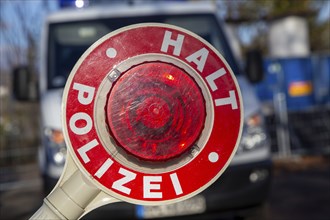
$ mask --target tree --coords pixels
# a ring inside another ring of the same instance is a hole
[[[0,0],[0,62],[0,85],[7,89],[10,93],[11,89],[11,70],[16,66],[25,65],[29,67],[32,73],[37,73],[38,51],[39,47],[42,19],[49,9],[48,1],[35,0],[25,1],[19,1],[15,0],[9,1]],[[1,141],[0,154],[4,155],[0,163],[1,166],[14,164],[18,162],[22,163],[29,162],[36,158],[31,155],[36,155],[36,147],[39,140],[39,116],[38,112],[39,108],[38,103],[24,103],[14,102],[9,93],[0,97],[0,139]],[[36,74],[33,74],[36,80]],[[11,152],[18,152],[14,154]]]
[[[329,4],[327,0],[247,0],[243,0],[241,1],[227,1],[225,2],[227,9],[226,20],[229,22],[234,22],[239,24],[240,28],[245,31],[250,31],[250,42],[243,44],[245,48],[254,47],[266,48],[265,46],[266,42],[267,22],[279,18],[291,15],[306,17],[309,25],[309,38],[312,52],[325,51],[330,52],[330,23],[329,19],[330,15],[329,11],[326,19],[320,20],[319,17],[320,11],[325,8],[325,9],[329,10]]]
[[[5,68],[10,69],[15,66],[25,64],[34,72],[36,71],[38,45],[40,41],[40,36],[43,17],[49,10],[49,6],[48,1],[35,0],[31,1],[14,0],[12,1],[1,1],[0,26],[0,33],[1,59],[1,64],[0,68]]]

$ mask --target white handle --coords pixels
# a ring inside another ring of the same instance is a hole
[[[67,219],[71,220],[80,218],[84,215],[96,208],[103,205],[118,202],[118,200],[104,193],[88,181],[87,177],[86,179],[73,162],[73,161],[69,154],[67,158],[67,163],[64,169],[64,172],[60,179],[58,183],[49,195],[44,199],[44,203],[38,210],[29,220],[52,220]]]
[[[63,216],[51,206],[51,204],[44,202],[42,205],[34,214],[30,219],[31,220],[56,220],[65,219],[65,217]]]
[[[45,198],[45,202],[49,202],[52,205],[67,219],[78,219],[84,212],[86,207],[100,192],[100,190],[88,183],[88,180],[82,177],[82,175],[78,169],[73,175],[72,175],[62,184],[58,186]]]
[[[50,194],[45,198],[42,206],[31,218],[31,220],[40,219],[77,219],[84,214],[86,206],[100,193],[100,190],[89,184],[88,185],[88,181],[82,178],[82,175],[79,170],[78,170],[62,183],[58,184]]]

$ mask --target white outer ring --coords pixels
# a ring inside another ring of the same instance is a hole
[[[212,97],[205,82],[202,78],[191,66],[172,56],[160,54],[149,53],[136,56],[125,60],[113,68],[109,73],[110,73],[115,69],[122,73],[126,72],[129,69],[134,66],[148,62],[158,62],[169,63],[179,68],[184,70],[187,74],[193,78],[195,82],[201,90],[205,103],[206,116],[204,126],[200,136],[196,142],[198,149],[192,147],[193,152],[186,152],[178,158],[171,159],[171,160],[159,163],[155,162],[152,163],[139,160],[128,154],[120,147],[115,144],[110,138],[111,137],[107,129],[105,112],[104,111],[106,104],[108,95],[112,86],[112,84],[106,76],[103,81],[102,81],[97,92],[94,107],[94,125],[99,138],[102,144],[113,158],[115,160],[122,165],[141,173],[154,174],[159,174],[175,170],[191,162],[204,148],[210,136],[214,123],[214,110],[213,106],[206,106],[208,102],[209,104],[212,103]]]

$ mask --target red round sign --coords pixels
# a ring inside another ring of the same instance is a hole
[[[154,204],[175,202],[195,195],[215,181],[227,167],[237,148],[242,129],[242,102],[237,82],[230,68],[222,56],[207,42],[189,31],[173,26],[161,24],[140,24],[120,29],[105,36],[90,47],[79,60],[71,72],[64,91],[63,102],[63,128],[68,148],[76,163],[86,176],[102,190],[112,196],[122,200],[138,204]]]

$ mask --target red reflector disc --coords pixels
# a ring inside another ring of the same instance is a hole
[[[202,93],[195,81],[183,70],[173,65],[160,62],[150,62],[141,64],[131,68],[122,75],[114,85],[110,92],[108,99],[106,108],[107,114],[107,122],[111,133],[118,145],[125,149],[129,153],[143,160],[156,161],[163,161],[179,156],[191,147],[196,141],[200,135],[204,125],[206,114],[205,105]]]

